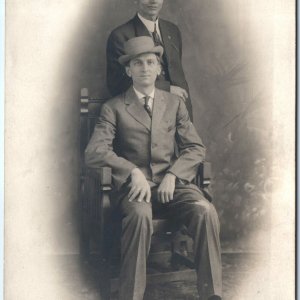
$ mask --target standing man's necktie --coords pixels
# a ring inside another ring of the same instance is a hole
[[[168,70],[168,65],[165,50],[164,52],[161,61],[162,72],[161,73],[158,77],[159,79],[166,80],[170,81]],[[153,43],[154,41],[155,46],[161,46],[164,48],[162,41],[157,31],[156,21],[154,24],[154,30],[152,33]]]
[[[151,108],[149,104],[150,96],[145,96],[144,98],[145,102],[144,107],[151,119],[152,115],[152,111]]]
[[[162,46],[162,43],[156,28],[156,23],[154,23],[154,30],[152,34],[153,38],[153,39],[155,46],[160,46],[158,45]]]

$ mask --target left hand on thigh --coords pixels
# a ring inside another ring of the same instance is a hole
[[[158,194],[157,196],[158,202],[162,203],[166,203],[172,200],[173,200],[173,193],[174,195],[176,177],[174,174],[168,173],[167,173],[163,179],[161,183],[158,188],[157,193]]]

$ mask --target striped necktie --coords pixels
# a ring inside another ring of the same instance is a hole
[[[154,30],[152,34],[153,38],[153,39],[155,46],[162,46],[162,43],[159,35],[156,28],[156,21],[154,24]]]
[[[144,97],[145,102],[144,107],[146,111],[150,117],[151,119],[152,115],[152,111],[151,108],[149,104],[149,101],[151,97],[147,95],[147,96]]]
[[[163,54],[161,61],[162,72],[161,73],[158,77],[158,79],[167,80],[168,80],[169,82],[170,78],[167,65],[168,66],[165,50],[165,48]],[[154,30],[152,33],[153,43],[154,41],[155,46],[162,46],[164,49],[164,46],[160,37],[157,31],[156,21],[154,24]]]

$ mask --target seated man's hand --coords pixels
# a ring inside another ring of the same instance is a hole
[[[137,168],[134,168],[131,172],[131,188],[128,195],[128,200],[129,202],[134,201],[141,202],[144,200],[149,203],[151,198],[151,190],[149,184],[141,170]]]
[[[188,96],[188,94],[186,90],[180,87],[171,85],[170,87],[170,91],[171,93],[176,95],[180,97],[185,101],[187,100]]]
[[[158,196],[158,202],[162,203],[166,203],[172,200],[173,200],[173,193],[174,195],[176,177],[174,174],[168,173],[167,173],[163,179],[157,190]]]

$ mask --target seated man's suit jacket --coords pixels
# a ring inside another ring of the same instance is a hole
[[[123,48],[124,42],[134,37],[143,36],[151,36],[151,34],[137,15],[132,19],[113,30],[108,39],[107,44],[106,59],[107,57],[107,82],[108,88],[112,96],[114,96],[126,91],[132,83],[132,80],[127,75],[123,66],[119,64],[118,59],[120,56],[125,54]],[[159,18],[159,26],[167,62],[170,81],[160,80],[156,82],[156,87],[170,92],[170,85],[178,86],[189,92],[187,81],[186,81],[181,61],[182,57],[182,43],[180,31],[176,25],[163,19]],[[192,106],[190,96],[186,101],[186,105],[190,116],[192,119]]]
[[[190,119],[184,102],[177,96],[161,90],[156,89],[153,103],[152,120],[137,97],[132,87],[125,93],[121,94],[103,104],[100,115],[93,134],[85,152],[86,164],[90,167],[96,168],[104,166],[112,167],[113,184],[119,189],[128,181],[133,168],[138,167],[144,174],[151,186],[159,185],[166,173],[171,172],[180,179],[191,182],[196,175],[198,166],[204,159],[205,153],[205,148]],[[178,154],[175,153],[175,143],[178,147]]]

